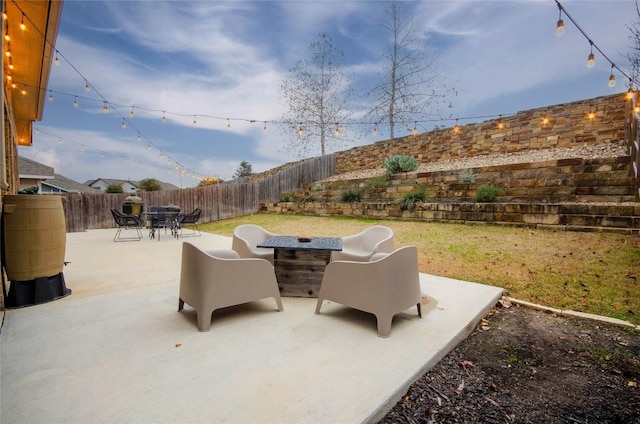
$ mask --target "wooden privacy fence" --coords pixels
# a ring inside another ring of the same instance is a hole
[[[178,205],[183,213],[190,213],[196,208],[202,209],[200,222],[209,222],[257,213],[261,201],[278,201],[283,193],[295,190],[304,184],[330,177],[335,171],[335,153],[299,162],[284,170],[253,183],[245,183],[231,182],[201,187],[173,190],[137,193],[143,202],[143,210],[146,211],[151,206]],[[67,193],[63,198],[67,232],[79,232],[91,229],[115,228],[115,223],[110,211],[111,207],[121,211],[128,193],[109,194],[105,193]]]

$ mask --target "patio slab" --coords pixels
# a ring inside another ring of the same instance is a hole
[[[400,399],[411,383],[461,342],[502,295],[501,288],[422,274],[423,318],[418,319],[415,307],[395,317],[390,338],[377,338],[375,316],[326,301],[320,315],[314,315],[316,299],[283,297],[284,312],[278,312],[272,298],[214,312],[210,332],[197,332],[195,312],[187,305],[182,313],[177,312],[181,245],[184,240],[206,249],[231,248],[231,238],[209,234],[180,240],[164,237],[159,241],[146,238],[139,242],[112,243],[114,230],[95,230],[68,234],[64,277],[73,294],[54,302],[7,311],[1,335],[0,421],[4,423],[113,423],[183,423],[339,423],[376,422]]]

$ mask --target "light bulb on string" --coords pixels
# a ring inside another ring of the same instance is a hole
[[[85,85],[85,91],[88,92],[90,91],[90,84],[89,86],[88,81]]]
[[[194,115],[193,123],[194,127],[196,124],[197,126],[196,115]]]
[[[130,117],[134,117],[134,107],[133,105],[129,113]]]
[[[267,124],[265,120],[264,122],[263,131],[266,131],[267,129]]]
[[[614,65],[612,64],[610,77],[609,78],[608,86],[613,89],[616,85],[616,81],[613,72]]]
[[[12,81],[13,78],[11,74],[7,74],[7,81],[10,81],[8,82]]]
[[[550,122],[548,117],[546,116],[543,117],[541,122],[543,126],[545,126],[549,124],[549,122]]]
[[[123,117],[122,121],[121,126],[123,129],[126,129],[126,123]]]
[[[590,109],[588,115],[587,113],[587,118],[588,120],[592,120],[595,119],[596,115],[596,114],[593,110],[591,106],[590,105]]]
[[[635,97],[635,93],[632,87],[633,86],[630,86],[627,92],[626,97],[627,100],[631,100]]]
[[[109,111],[108,105],[106,101],[104,101],[102,109],[103,113],[108,113]]]
[[[85,145],[81,145],[81,151],[84,152],[86,148],[85,149]]]
[[[28,92],[26,88],[26,86],[21,90],[21,94],[24,96],[25,96],[29,93]]]
[[[230,129],[231,127],[229,119],[227,117],[227,129]]]
[[[148,144],[147,148],[150,152],[152,149],[152,148],[151,144]]]
[[[561,37],[564,35],[565,31],[565,27],[564,23],[562,19],[562,9],[559,9],[559,18],[557,22],[556,29],[556,35],[557,37]]]
[[[160,158],[163,159],[164,157],[164,155],[161,151],[160,156]]]
[[[170,166],[172,164],[172,160],[169,158],[167,162]]]
[[[7,45],[7,50],[5,52],[5,56],[7,57],[11,57],[11,49],[10,42],[8,42]]]
[[[338,136],[339,136],[341,132],[339,126],[339,125],[340,124],[336,123],[335,135]]]
[[[14,70],[14,66],[12,58],[9,58],[9,66],[8,64],[9,70]]]
[[[458,119],[456,119],[456,123],[453,128],[452,131],[454,134],[458,134],[460,132],[460,128],[458,124]]]
[[[589,69],[593,68],[595,65],[595,57],[593,51],[593,43],[590,39],[589,41],[590,45],[590,53],[587,60],[586,67]]]
[[[23,31],[27,30],[26,29],[26,26],[24,22],[24,14],[23,12],[21,21],[20,25],[20,29]]]
[[[140,133],[138,133],[137,136],[137,140],[139,143],[142,139],[142,137]]]
[[[101,153],[101,158],[104,158],[105,156],[105,154],[103,150]]]
[[[417,122],[414,122],[413,133],[414,138],[416,135],[417,137],[418,132],[417,127]]]
[[[499,119],[497,124],[497,128],[501,130],[505,128],[505,125],[500,114]]]
[[[298,136],[302,136],[304,132],[304,127],[303,129],[302,125],[301,123],[298,131]]]
[[[373,134],[376,135],[378,134],[378,129],[377,124],[375,127],[374,125]]]
[[[8,30],[8,24],[7,26],[4,37],[5,41],[9,42],[10,40],[10,36]]]
[[[74,97],[73,106],[74,108],[78,108],[79,105],[77,100],[77,96]]]
[[[162,111],[162,118],[161,118],[163,123],[167,122],[166,121],[165,111]]]
[[[53,102],[54,98],[51,92],[50,93],[48,97],[48,101],[50,102]]]
[[[60,60],[56,51],[56,55],[54,59],[54,65],[56,66],[60,66]]]
[[[59,143],[57,144],[62,144],[62,139],[59,137],[57,141]]]

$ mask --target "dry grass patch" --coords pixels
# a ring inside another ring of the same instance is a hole
[[[502,287],[513,297],[558,308],[568,309],[620,318],[640,325],[640,237],[605,233],[560,232],[488,225],[465,225],[459,224],[365,220],[346,218],[259,214],[201,225],[202,230],[230,236],[237,225],[254,223],[281,235],[343,236],[359,232],[372,225],[386,225],[393,229],[397,246],[414,245],[418,247],[420,272]]]

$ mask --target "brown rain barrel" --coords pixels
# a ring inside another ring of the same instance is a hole
[[[54,195],[23,195],[4,195],[3,200],[5,267],[9,281],[24,281],[53,276],[62,272],[64,265],[66,242],[66,228],[64,212],[61,197]]]

